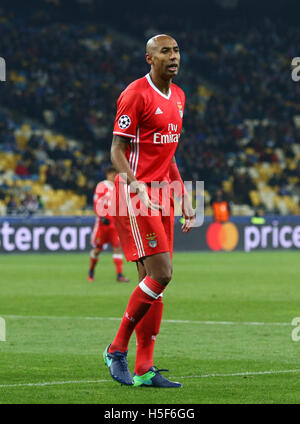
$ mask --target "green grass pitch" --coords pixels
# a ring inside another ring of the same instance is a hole
[[[115,335],[130,294],[137,284],[135,264],[125,264],[125,273],[132,279],[128,285],[115,282],[114,268],[110,253],[103,254],[97,266],[95,283],[87,283],[86,276],[89,259],[87,254],[25,255],[0,257],[0,316],[6,320],[6,341],[0,342],[0,403],[93,403],[106,404],[237,403],[300,403],[300,343],[292,340],[292,319],[300,315],[300,264],[298,252],[175,253],[173,279],[164,295],[164,316],[155,351],[155,363],[158,367],[171,369],[167,376],[183,383],[183,389],[170,390],[121,386],[112,380],[102,358],[102,352]],[[133,335],[129,348],[129,367],[133,372],[135,356],[135,339]]]

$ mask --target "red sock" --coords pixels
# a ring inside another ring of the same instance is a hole
[[[149,277],[147,275],[139,284],[133,292],[130,298],[118,331],[114,340],[109,349],[110,354],[115,351],[125,352],[128,348],[128,344],[134,328],[143,317],[153,303],[163,291],[166,287]]]
[[[153,356],[156,338],[157,334],[159,333],[160,327],[163,311],[163,304],[160,296],[151,306],[148,311],[145,315],[140,321],[135,328],[136,335],[137,341],[137,347],[135,369],[135,373],[138,375],[142,375],[146,373],[153,365]]]
[[[94,270],[95,267],[98,261],[98,258],[92,258],[91,256],[90,261],[90,270]]]
[[[123,255],[121,254],[113,254],[113,260],[116,268],[116,272],[117,274],[121,274],[123,269]]]

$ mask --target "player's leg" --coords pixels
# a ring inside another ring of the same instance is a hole
[[[123,275],[123,256],[122,249],[120,248],[114,248],[113,251],[113,260],[116,270],[117,281],[120,282],[127,282],[131,281],[127,277]]]
[[[130,280],[126,277],[123,274],[123,254],[119,237],[115,228],[114,227],[111,231],[110,238],[110,242],[113,247],[113,254],[112,256],[116,271],[116,278],[118,282],[129,282]]]
[[[143,317],[151,306],[163,292],[171,279],[172,269],[171,259],[169,252],[164,252],[144,258],[143,259],[145,265],[146,275],[133,292],[130,298],[120,326],[116,336],[110,347],[109,352],[119,351],[123,352],[127,351],[129,341],[135,327]]]
[[[127,360],[127,354],[129,341],[136,326],[144,316],[151,306],[158,298],[164,290],[171,278],[171,272],[170,255],[168,251],[154,255],[156,259],[152,259],[146,267],[146,271],[157,278],[157,280],[153,279],[148,275],[141,281],[131,295],[116,336],[112,343],[107,347],[104,353],[104,359],[109,368],[112,377],[116,380],[123,384],[132,385],[133,383],[132,377],[128,369]],[[158,270],[152,270],[152,266],[161,270],[160,274]]]
[[[179,383],[170,381],[161,375],[159,371],[153,365],[153,357],[156,338],[159,332],[163,313],[162,293],[152,304],[144,316],[135,327],[135,329],[137,340],[137,351],[135,367],[135,371],[133,376],[134,386],[150,386],[164,388],[178,388],[183,386]],[[160,279],[160,281],[170,278],[172,274],[172,266],[171,257],[168,263],[164,261],[165,269],[166,270],[161,274],[157,268],[163,264],[154,255],[142,259],[144,271],[139,264],[139,276],[143,277],[143,270],[146,275],[149,274],[154,278]]]
[[[140,260],[136,261],[137,270],[138,274],[138,281],[142,281],[146,276],[146,272],[143,261],[141,258]]]
[[[92,249],[90,252],[90,256],[89,254],[90,260],[88,274],[88,281],[93,282],[94,280],[94,272],[98,259],[99,254],[98,250],[100,250],[100,222],[98,218],[96,218],[91,238],[91,243]]]
[[[146,276],[154,280],[160,284],[165,288],[171,280],[172,276],[172,262],[169,250],[168,252],[165,252],[152,255],[143,258],[143,261],[146,272]]]
[[[102,246],[98,245],[90,251],[90,264],[88,274],[88,281],[93,282],[94,280],[94,278],[95,268],[98,262],[99,256],[102,251]]]
[[[162,297],[160,296],[151,306],[148,311],[135,328],[137,343],[137,347],[135,367],[135,373],[138,375],[144,375],[153,365],[153,356],[156,338],[159,332],[162,317],[163,309]],[[142,260],[137,262],[139,281],[142,281],[146,276],[146,271]]]
[[[102,225],[101,227],[100,222],[100,221],[98,218],[95,224],[94,229],[92,234],[91,243],[93,247],[92,251],[90,253],[90,266],[88,276],[88,280],[90,281],[94,281],[94,278],[95,268],[98,262],[99,256],[102,251],[103,247],[104,244],[107,243],[109,234],[106,227]]]
[[[152,305],[162,293],[171,279],[172,271],[171,257],[169,251],[169,242],[162,223],[161,216],[147,216],[135,215],[130,212],[125,216],[117,214],[116,224],[117,230],[121,240],[123,249],[127,260],[136,260],[136,258],[143,258],[145,262],[146,275],[136,288],[131,295],[116,336],[112,343],[107,347],[104,353],[105,362],[108,366],[112,377],[123,384],[133,385],[133,381],[127,365],[127,351],[130,338],[136,326]],[[130,198],[125,200],[130,207]],[[116,203],[119,204],[117,191]],[[122,189],[126,195],[126,186]],[[159,379],[160,375],[154,376]]]
[[[162,297],[160,296],[152,305],[149,310],[138,324],[135,329],[137,337],[137,354],[135,368],[135,374],[133,378],[135,386],[147,386],[149,385],[157,387],[176,388],[183,386],[179,383],[170,381],[163,377],[153,366],[153,356],[156,339],[160,329],[163,311]],[[170,201],[171,211],[170,216],[162,217],[162,221],[169,244],[169,250],[171,258],[173,253],[173,239],[174,217],[174,204],[172,196]],[[145,265],[143,260],[143,265],[139,264],[139,270],[140,282],[143,276],[142,272],[146,273]],[[149,264],[153,259],[151,256],[144,261]],[[152,264],[150,264],[150,270],[148,269],[149,274],[151,272]]]

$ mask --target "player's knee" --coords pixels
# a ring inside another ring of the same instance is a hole
[[[171,281],[172,277],[172,273],[170,272],[171,273],[167,273],[163,275],[162,274],[161,281],[160,280],[161,284],[166,286]]]
[[[172,267],[170,266],[171,267],[166,267],[166,268],[159,271],[155,276],[156,277],[151,277],[153,278],[161,284],[166,286],[171,280],[172,278]]]

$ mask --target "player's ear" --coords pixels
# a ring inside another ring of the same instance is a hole
[[[152,63],[152,56],[148,53],[146,53],[145,56],[146,60],[149,65],[152,65],[153,61]]]

